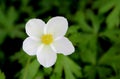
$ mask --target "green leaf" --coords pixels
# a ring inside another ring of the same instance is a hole
[[[49,68],[43,68],[44,72],[44,74],[50,75],[52,72],[52,68],[51,67]]]
[[[22,4],[22,6],[27,6],[29,2],[29,0],[21,0]]]
[[[2,73],[0,69],[0,79],[5,79],[5,76],[3,72]]]
[[[78,11],[75,16],[75,21],[78,22],[79,26],[83,31],[87,32],[91,32],[92,30],[89,25],[88,25],[86,21],[86,17],[84,16],[86,16],[84,12],[80,11]]]
[[[101,79],[107,79],[109,77],[107,76],[112,76],[112,72],[110,68],[102,66],[94,65],[88,65],[84,67],[84,68],[85,77],[88,79],[96,79],[96,76],[100,78]]]
[[[7,19],[6,28],[10,27],[9,28],[9,29],[12,28],[15,22],[18,17],[17,13],[14,8],[15,7],[10,7],[7,14],[6,21]]]
[[[4,62],[3,60],[5,59],[5,53],[4,52],[0,50],[0,59],[1,63],[5,63]]]
[[[17,59],[18,63],[19,63],[23,66],[27,65],[26,64],[26,61],[30,58],[32,57],[28,56],[25,52],[22,51],[24,50],[20,50],[20,51],[15,53],[15,54],[10,57],[11,62],[12,61],[16,61]]]
[[[2,44],[5,39],[7,35],[7,33],[4,29],[0,29],[0,44]]]
[[[105,13],[111,9],[112,7],[113,9],[114,3],[112,0],[110,0],[104,3],[107,3],[104,5],[99,5],[101,6],[99,10],[99,14],[101,14]],[[101,1],[101,2],[102,2],[103,1]],[[100,1],[100,0],[99,0],[99,1]]]
[[[119,25],[119,19],[120,21],[119,14],[119,8],[115,7],[115,8],[109,15],[106,20],[107,25],[109,29],[111,29],[115,27],[118,27]]]
[[[96,75],[96,67],[94,66],[85,66],[84,70],[85,74],[85,77],[87,77],[87,79],[95,79]]]
[[[4,23],[6,23],[6,16],[5,17],[4,10],[2,10],[2,8],[0,8],[0,24],[4,25]],[[4,27],[4,26],[1,26],[1,27]],[[1,7],[1,6],[0,6]]]
[[[77,76],[78,78],[82,77],[82,74],[80,66],[79,66],[69,58],[64,56],[64,55],[59,54],[58,57],[57,63],[55,65],[54,73],[51,77],[50,79],[56,79],[54,78],[59,79],[61,79],[62,75],[63,70],[65,74],[65,79],[76,79]]]
[[[25,28],[23,24],[15,25],[18,26],[14,28],[9,34],[10,37],[12,38],[16,38],[17,37],[23,39],[25,39],[27,37],[25,33],[23,31],[24,27]]]
[[[109,78],[110,79],[120,79],[120,73],[119,75]]]
[[[107,76],[112,76],[112,70],[110,68],[106,67],[102,66],[104,67],[101,66],[99,67],[97,67],[97,71],[99,75],[99,78],[102,79],[107,79],[109,77]]]
[[[87,34],[83,34],[81,37],[82,41],[81,41],[79,46],[81,51],[80,54],[80,58],[81,56],[82,61],[93,64],[96,64],[97,50],[97,36],[95,35]]]
[[[103,20],[104,19],[100,16],[95,15],[93,12],[94,11],[88,10],[87,10],[86,14],[88,19],[92,22],[93,33],[97,34],[100,28],[100,25]]]
[[[109,38],[110,40],[111,41],[115,43],[120,43],[119,39],[120,41],[120,30],[118,29],[108,29],[110,30],[105,30],[105,31],[100,33],[100,36]]]
[[[110,66],[116,65],[120,65],[120,61],[119,63],[120,59],[120,50],[119,49],[120,45],[116,45],[112,46],[101,58],[100,57],[99,64],[111,65]]]
[[[49,78],[52,79],[56,79],[54,78],[58,79],[61,79],[63,70],[63,61],[61,60],[63,60],[59,54],[57,60],[57,61],[55,65],[55,67],[53,71],[55,73]]]
[[[81,69],[80,66],[79,66],[69,58],[68,57],[64,57],[64,64],[63,62],[65,74],[65,79],[76,79],[74,76],[75,74],[77,77],[82,77]],[[74,74],[74,75],[73,75],[73,74]]]
[[[37,73],[39,69],[40,65],[36,59],[31,62],[30,61],[28,58],[28,62],[27,62],[25,67],[23,68],[21,72],[20,79],[34,79],[34,78]]]
[[[107,27],[109,29],[113,29],[114,28],[119,27],[119,21],[120,17],[119,19],[120,8],[120,4],[119,6],[120,0],[98,0],[94,3],[97,5],[97,10],[98,8],[99,12],[100,15],[105,13],[109,12],[109,13],[106,19]],[[108,11],[112,10],[111,11],[111,12]]]
[[[75,25],[74,26],[70,26],[70,28],[69,28],[66,36],[71,40],[74,45],[78,44],[80,40],[79,36],[80,38],[80,35],[78,31],[80,28],[79,26]]]

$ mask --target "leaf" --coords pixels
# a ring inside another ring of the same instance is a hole
[[[96,64],[97,50],[97,36],[95,35],[87,34],[83,34],[81,37],[82,41],[81,41],[79,46],[81,51],[80,54],[80,56],[83,62],[94,64]]]
[[[100,66],[96,65],[88,65],[84,67],[85,78],[90,79],[97,79],[98,78],[102,79],[106,79],[110,76],[112,76],[112,73],[111,68],[106,67],[102,66],[98,65]]]
[[[15,22],[18,17],[17,13],[14,8],[15,7],[11,7],[8,9],[7,18],[6,16],[7,23],[4,25],[6,25],[6,29],[9,28],[9,30],[14,28],[13,27],[13,26]]]
[[[106,67],[102,66],[98,67],[97,66],[97,71],[99,75],[99,78],[102,79],[106,79],[110,76],[112,76],[112,72],[111,68]]]
[[[0,69],[0,79],[5,79],[5,76],[3,72],[2,73]]]
[[[119,8],[115,7],[115,8],[109,15],[106,20],[107,25],[109,29],[111,29],[117,26],[118,28],[119,24],[119,19],[120,21],[119,14]]]
[[[77,76],[78,78],[82,77],[82,74],[80,66],[79,66],[69,58],[64,56],[64,55],[59,54],[58,57],[57,63],[55,65],[54,73],[50,79],[55,79],[53,78],[60,79],[61,79],[63,70],[65,74],[63,75],[65,75],[65,79],[76,79]],[[75,76],[76,76],[76,77],[75,78]]]
[[[16,61],[17,59],[18,63],[19,63],[23,66],[25,66],[28,59],[31,58],[31,57],[27,55],[27,54],[22,51],[24,50],[20,50],[20,51],[15,53],[15,54],[10,57],[11,62],[12,61]]]
[[[85,77],[87,77],[87,79],[97,79],[95,78],[96,76],[96,67],[92,66],[85,66],[84,70],[85,74]]]
[[[71,40],[74,45],[78,44],[80,40],[79,36],[80,38],[80,35],[78,31],[80,28],[79,26],[73,25],[75,26],[70,26],[70,28],[69,28],[66,36]]]
[[[115,45],[113,46],[100,58],[99,63],[100,64],[110,65],[111,66],[116,65],[120,65],[120,61],[119,63],[120,59],[120,54],[119,45]]]
[[[28,63],[27,61],[26,65],[21,71],[20,79],[34,79],[34,77],[37,73],[39,69],[40,65],[36,59],[31,62],[30,61],[28,58]]]
[[[76,79],[74,76],[75,74],[77,77],[82,77],[81,68],[74,62],[69,58],[68,57],[64,57],[64,64],[63,62],[65,74],[65,79]],[[74,74],[74,75],[73,75],[73,74]]]
[[[93,33],[97,34],[100,28],[100,25],[103,20],[104,19],[100,16],[95,15],[93,12],[94,11],[88,10],[87,10],[86,14],[88,19],[92,22]]]
[[[17,37],[23,39],[25,39],[27,37],[25,33],[23,32],[24,26],[25,25],[21,24],[19,25],[15,25],[18,27],[15,27],[13,31],[12,30],[10,34],[9,32],[9,36],[12,38],[16,38]]]
[[[103,2],[107,3],[104,5],[99,5],[101,6],[99,10],[99,14],[101,14],[105,13],[111,9],[112,7],[113,9],[114,3],[112,0],[110,0],[108,1],[105,2],[105,1],[100,1]]]
[[[120,30],[118,29],[108,29],[110,30],[105,30],[105,31],[100,33],[100,36],[109,38],[109,40],[115,43],[120,43],[119,39],[120,41]]]
[[[44,72],[44,74],[50,75],[52,72],[52,68],[51,67],[49,68],[43,68]]]
[[[117,0],[98,0],[94,1],[94,3],[92,7],[92,8],[97,9],[98,9],[98,13],[101,14],[103,14],[107,12],[114,7],[115,3]]]
[[[2,44],[5,39],[7,35],[7,33],[4,29],[0,29],[0,44]]]
[[[109,78],[110,79],[120,79],[120,73],[119,75]]]
[[[2,8],[0,8],[0,24],[4,25],[4,23],[6,23],[6,17],[3,10],[2,10]],[[1,27],[4,27],[4,26],[1,26]],[[0,6],[1,7],[1,6]]]
[[[55,65],[55,67],[53,71],[55,73],[49,78],[52,79],[56,79],[54,78],[58,79],[61,79],[63,70],[63,63],[62,59],[60,55],[58,55],[57,61]]]
[[[98,5],[97,7],[99,11],[100,16],[101,14],[104,14],[108,12],[109,13],[107,17],[106,22],[107,23],[107,27],[108,29],[112,29],[117,27],[118,28],[120,23],[119,22],[120,18],[119,18],[119,13],[120,13],[120,6],[119,3],[120,3],[120,0],[98,0],[98,1],[96,1],[95,4]],[[111,12],[109,12],[111,10]],[[98,4],[99,4],[99,5]]]
[[[120,64],[116,64],[118,63],[114,64],[111,65],[114,70],[114,71],[116,74],[117,75],[115,76],[120,75]]]
[[[5,53],[4,52],[0,50],[0,59],[1,63],[5,63],[4,62],[3,60],[5,59]]]
[[[22,6],[27,6],[29,2],[29,0],[21,0],[22,4]]]
[[[78,11],[75,16],[75,21],[78,22],[79,26],[83,31],[88,32],[92,32],[92,30],[89,25],[88,25],[86,21],[86,17],[84,16],[86,16],[84,12],[80,11]]]

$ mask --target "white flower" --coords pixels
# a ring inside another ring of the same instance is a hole
[[[75,49],[74,48],[71,42],[65,37],[64,36],[68,28],[68,23],[66,19],[66,18],[58,16],[51,18],[45,25],[45,21],[44,23],[41,19],[31,19],[27,22],[25,27],[26,31],[26,32],[29,37],[26,38],[23,43],[23,49],[27,54],[32,55],[36,55],[37,57],[37,59],[41,65],[45,67],[49,67],[55,64],[57,57],[57,53],[61,53],[65,55],[69,55],[73,53]]]

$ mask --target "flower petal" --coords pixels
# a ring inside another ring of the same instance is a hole
[[[26,24],[26,33],[30,36],[35,37],[39,37],[43,34],[45,23],[40,19],[33,19],[29,20]]]
[[[40,45],[40,41],[36,41],[32,39],[29,37],[25,39],[23,43],[23,47],[22,45],[24,51],[29,55],[36,55],[37,50]]]
[[[65,37],[61,37],[60,39],[56,40],[55,41],[53,44],[54,48],[56,49],[57,53],[61,53],[65,55],[69,55],[73,53],[75,50],[75,49],[70,41]]]
[[[64,36],[68,28],[68,24],[67,19],[63,17],[57,16],[58,17],[54,17],[50,19],[47,23],[46,28],[46,32],[49,33],[53,34],[54,38],[61,37],[59,36]]]
[[[47,45],[44,45],[43,48],[37,51],[37,58],[40,64],[45,67],[50,67],[55,64],[57,56],[57,54],[53,51],[51,47]]]

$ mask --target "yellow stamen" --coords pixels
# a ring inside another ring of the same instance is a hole
[[[42,43],[49,45],[50,44],[53,42],[53,36],[50,34],[46,34],[42,36],[41,39]]]

